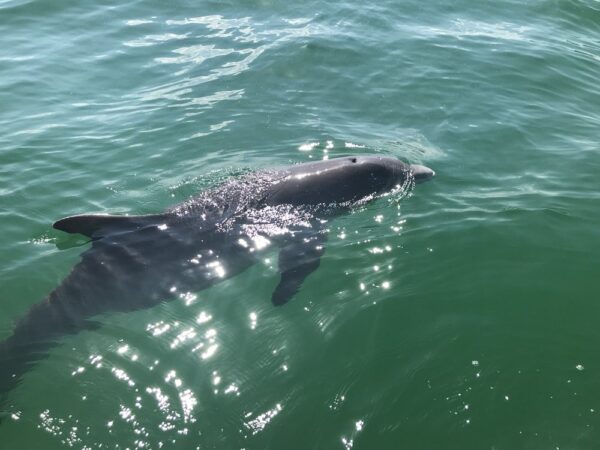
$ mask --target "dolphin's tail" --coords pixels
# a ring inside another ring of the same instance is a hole
[[[1,405],[3,405],[7,392],[13,389],[18,383],[15,368],[16,359],[13,352],[10,348],[10,344],[8,341],[0,342],[0,401],[2,401]]]
[[[10,339],[0,343],[0,425],[10,413],[11,406],[9,400],[8,393],[17,387],[27,369],[23,358],[18,357],[15,351],[11,347]]]
[[[50,342],[35,342],[17,343],[16,336],[14,335],[0,343],[0,423],[10,413],[11,407],[9,399],[9,393],[15,389],[21,382],[24,376],[39,360],[45,356],[52,345]]]
[[[9,414],[8,396],[8,392],[13,389],[16,385],[13,378],[9,373],[10,360],[8,357],[8,350],[5,342],[0,342],[0,426]]]
[[[63,307],[64,303],[57,298],[62,290],[58,289],[51,293],[49,297],[32,307],[17,324],[12,335],[0,343],[0,422],[10,408],[8,394],[20,384],[25,374],[42,359],[46,357],[52,348],[57,345],[63,336],[75,333],[83,329],[90,329],[95,327],[94,323],[79,317]]]

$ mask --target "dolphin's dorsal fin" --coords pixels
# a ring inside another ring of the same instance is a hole
[[[155,224],[158,226],[162,223],[164,223],[166,218],[164,214],[149,215],[127,216],[106,215],[100,214],[92,214],[88,215],[77,215],[64,218],[54,223],[53,228],[70,233],[78,233],[96,239],[114,233],[119,233],[131,231]]]

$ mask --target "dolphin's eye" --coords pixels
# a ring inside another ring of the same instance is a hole
[[[351,162],[354,163],[358,162],[357,161],[357,158],[353,157],[355,158],[351,158]]]

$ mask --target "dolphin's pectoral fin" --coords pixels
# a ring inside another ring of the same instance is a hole
[[[281,278],[272,295],[272,300],[273,304],[278,306],[287,303],[298,291],[306,278],[320,266],[320,257],[324,254],[327,237],[326,232],[321,232],[308,236],[300,235],[293,241],[282,248],[279,254],[279,270],[281,274]]]
[[[158,226],[165,221],[165,215],[161,214],[151,215],[129,216],[101,215],[89,214],[91,215],[78,215],[64,218],[54,223],[53,228],[70,233],[76,233],[97,239],[112,233],[118,233],[135,230],[141,228],[154,224]]]

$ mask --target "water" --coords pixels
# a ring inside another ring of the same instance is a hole
[[[9,336],[14,322],[62,281],[86,246],[50,228],[54,220],[84,212],[153,213],[244,171],[353,153],[384,153],[435,168],[436,180],[418,187],[398,206],[383,200],[333,222],[324,261],[291,303],[277,309],[268,302],[277,280],[275,251],[264,262],[199,294],[197,301],[176,300],[146,311],[102,316],[100,328],[65,338],[10,395],[11,415],[0,427],[0,449],[74,448],[419,449],[590,449],[600,440],[600,367],[598,363],[600,281],[598,276],[599,224],[600,4],[594,0],[548,0],[484,2],[279,2],[275,1],[121,3],[0,1],[0,287],[0,338]]]

